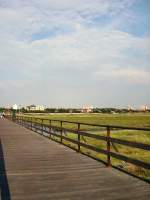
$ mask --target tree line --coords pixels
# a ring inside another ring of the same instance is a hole
[[[44,110],[33,110],[33,111],[25,109],[24,107],[21,108],[16,111],[18,113],[83,113],[83,110],[82,109],[72,108],[47,108]],[[89,113],[106,113],[110,114],[125,113],[131,113],[146,112],[150,112],[150,109],[149,109],[145,111],[138,110],[134,109],[133,111],[133,109],[131,110],[123,108],[122,109],[116,108],[93,108],[91,112]],[[8,109],[3,107],[0,107],[0,112],[11,112],[13,109],[12,108]]]

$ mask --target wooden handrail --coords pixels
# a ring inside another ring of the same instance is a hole
[[[16,122],[26,127],[35,131],[39,131],[43,134],[45,133],[49,134],[49,137],[54,136],[60,138],[60,142],[63,143],[64,140],[68,141],[77,145],[78,146],[77,151],[80,151],[80,147],[83,147],[90,150],[94,151],[98,153],[101,153],[107,156],[107,166],[111,166],[111,157],[139,166],[146,169],[150,169],[150,164],[136,159],[130,158],[124,155],[122,155],[118,153],[112,152],[110,147],[112,142],[116,144],[118,144],[134,148],[142,149],[143,150],[150,151],[150,145],[137,142],[122,140],[124,139],[112,138],[111,135],[111,129],[116,129],[137,130],[150,131],[150,128],[132,127],[119,126],[109,125],[102,125],[76,122],[72,122],[63,120],[57,120],[40,118],[24,116],[17,116],[16,118]],[[106,128],[107,132],[107,136],[102,136],[86,132],[81,130],[81,125],[93,126],[102,127]],[[92,138],[97,140],[101,140],[106,142],[106,149],[103,149],[81,142],[81,136]],[[78,136],[76,140],[71,138],[69,138],[63,135],[63,132],[67,132],[77,134]],[[76,129],[72,129],[64,127],[63,128],[64,123],[71,123],[77,125]],[[60,122],[60,126],[56,126],[52,125],[52,122]],[[44,120],[48,120],[49,123],[44,123]]]

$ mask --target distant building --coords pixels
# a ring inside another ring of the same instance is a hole
[[[15,104],[12,106],[13,110],[17,110],[18,108],[17,104]]]
[[[132,111],[133,109],[133,107],[129,105],[128,106],[128,111]]]
[[[33,104],[33,105],[28,106],[26,107],[28,111],[44,111],[45,109],[43,105],[39,105],[37,106]]]
[[[140,108],[140,111],[147,111],[148,110],[148,106],[144,105],[143,104]]]
[[[40,111],[44,111],[45,109],[43,105],[38,105],[37,107],[36,105],[36,110]]]
[[[33,104],[28,106],[25,108],[29,111],[35,111],[36,110],[36,106]]]
[[[82,113],[89,113],[93,111],[93,106],[83,106],[81,110]]]

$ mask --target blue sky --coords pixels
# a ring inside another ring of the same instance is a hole
[[[52,107],[79,107],[83,105],[91,105],[101,107],[124,107],[131,105],[138,107],[144,104],[150,106],[150,38],[150,0],[83,0],[42,0],[25,0],[0,0],[0,85],[0,90],[1,96],[0,101],[0,105],[11,105],[15,103],[20,105],[37,104],[41,104]]]

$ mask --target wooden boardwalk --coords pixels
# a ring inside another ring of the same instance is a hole
[[[23,200],[44,200],[48,199],[53,200],[108,200],[148,200],[150,196],[150,189],[149,184],[118,171],[112,168],[108,168],[101,163],[76,152],[62,145],[43,137],[12,122],[5,119],[0,119],[0,180],[1,200],[8,200],[12,199]]]

